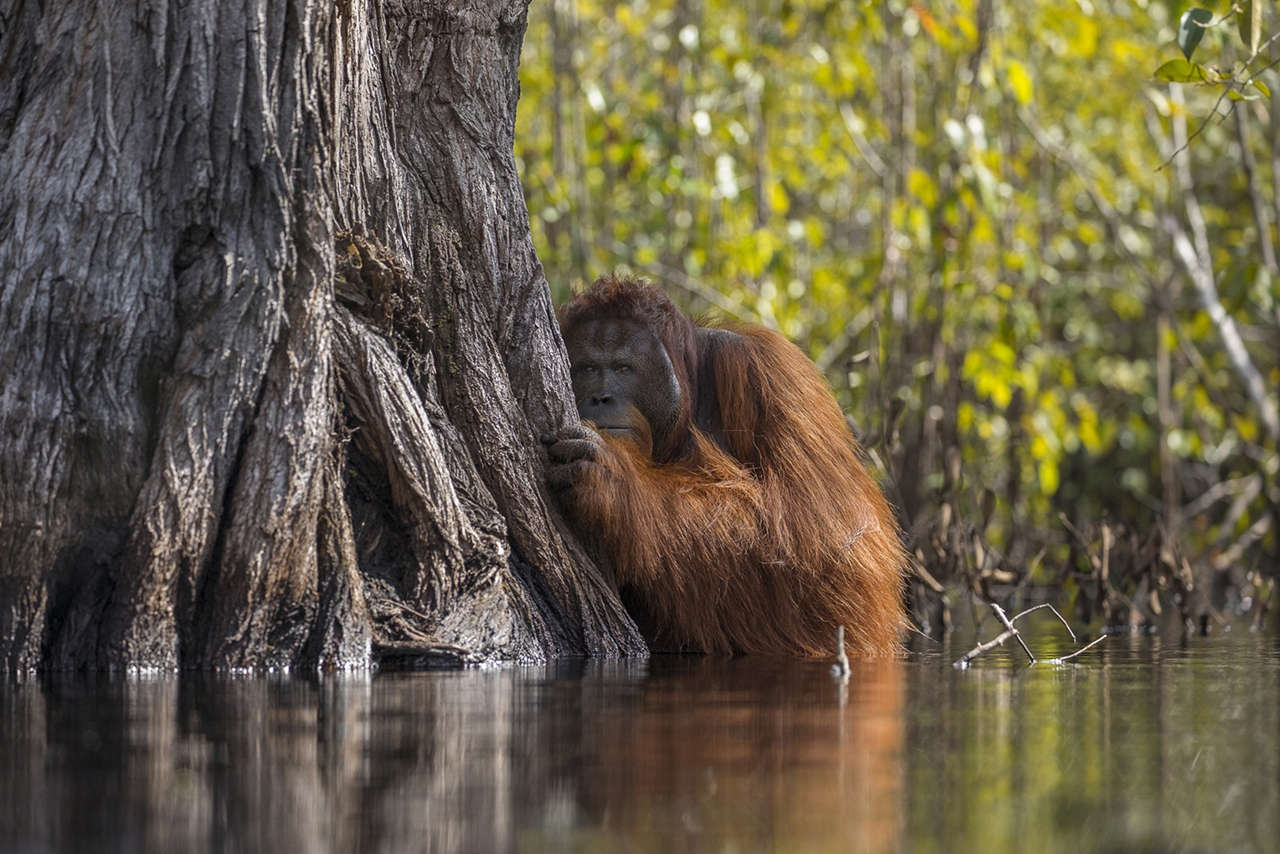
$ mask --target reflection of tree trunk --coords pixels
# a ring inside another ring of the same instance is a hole
[[[319,758],[318,703],[312,685],[261,680],[227,681],[204,679],[181,686],[195,696],[184,697],[189,716],[200,728],[180,741],[149,746],[162,752],[160,759],[187,765],[191,781],[200,784],[199,799],[206,806],[196,814],[200,821],[180,824],[172,830],[178,835],[165,850],[197,850],[206,837],[225,839],[232,850],[309,851],[339,850],[335,845],[346,787],[356,783],[359,764],[324,767]],[[359,721],[349,719],[348,739],[367,737]],[[360,689],[356,688],[345,700],[359,709]],[[179,758],[184,751],[193,754],[185,764]],[[150,796],[161,804],[167,799],[155,792]],[[209,754],[223,758],[221,762],[208,762]],[[326,746],[343,752],[341,742]]]
[[[130,7],[81,2],[82,10],[25,5],[0,36],[0,54],[19,59],[5,91],[24,93],[0,108],[0,293],[0,531],[0,648],[7,667],[364,666],[372,643],[463,644],[463,658],[643,649],[617,599],[570,535],[544,494],[536,435],[576,419],[546,285],[532,247],[511,149],[524,4],[326,4],[297,0],[230,10],[214,3],[139,23]],[[353,526],[353,491],[390,497]],[[387,562],[377,547],[382,535],[406,540],[408,559]],[[353,481],[343,438],[356,429],[350,453],[376,464]]]
[[[0,826],[6,835],[2,843],[16,849],[15,840],[39,840],[59,826],[58,804],[52,802],[46,777],[54,765],[51,747],[48,691],[35,680],[12,680],[0,694],[0,718],[5,724],[0,730]],[[39,850],[38,846],[31,845],[30,850]]]
[[[472,676],[454,685],[435,680],[414,680],[403,684],[398,692],[379,691],[374,712],[382,720],[404,721],[380,733],[373,754],[396,771],[393,788],[367,805],[371,817],[371,850],[478,851],[510,851],[514,849],[512,818],[512,755],[520,746],[519,737],[528,733],[513,726],[517,673],[509,670]],[[546,780],[538,780],[537,795],[545,795]]]
[[[573,662],[533,673],[514,668],[371,679],[367,674],[332,675],[320,680],[224,677],[200,673],[176,679],[113,680],[58,676],[20,682],[0,697],[0,848],[11,850],[272,851],[280,854],[364,851],[499,852],[519,850],[594,850],[611,842],[639,841],[642,850],[687,849],[691,823],[708,850],[748,850],[778,839],[799,840],[815,850],[886,851],[901,848],[907,673],[897,659],[855,661],[843,706],[825,669],[782,661],[723,662],[668,659],[653,665],[622,661]]]

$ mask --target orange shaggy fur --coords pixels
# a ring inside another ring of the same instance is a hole
[[[573,511],[580,525],[601,535],[620,587],[637,608],[656,648],[716,654],[761,653],[819,656],[833,652],[836,626],[844,624],[850,653],[865,656],[895,653],[905,621],[901,600],[904,554],[890,507],[859,459],[859,449],[821,373],[801,351],[776,333],[751,325],[724,327],[717,333],[700,333],[660,289],[638,279],[606,277],[567,303],[560,315],[566,337],[576,323],[601,317],[644,320],[666,346],[682,390],[684,409],[674,437],[651,455],[634,442],[604,435],[602,453],[577,486]],[[699,428],[708,394],[714,402],[711,427]]]

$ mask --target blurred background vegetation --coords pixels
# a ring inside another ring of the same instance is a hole
[[[1280,87],[1275,0],[1260,0],[1251,44],[1246,24],[1254,6],[1218,6],[1196,56],[1199,85],[1162,82],[1153,73],[1179,51],[1180,7],[1146,0],[887,0],[654,0],[629,3],[554,0],[532,4],[523,55],[516,146],[539,254],[559,302],[573,288],[620,267],[660,280],[689,311],[766,324],[790,336],[826,372],[895,507],[918,563],[912,601],[922,628],[948,621],[947,603],[958,588],[1002,598],[1015,586],[1066,589],[1080,617],[1118,627],[1152,625],[1173,614],[1202,627],[1240,612],[1264,616],[1277,577],[1280,498],[1276,391],[1280,384],[1280,280],[1275,247],[1280,201]]]

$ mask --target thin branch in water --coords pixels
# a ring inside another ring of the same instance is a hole
[[[1094,646],[1106,640],[1107,635],[1101,635],[1096,639],[1077,651],[1066,656],[1061,657],[1049,660],[1047,663],[1052,664],[1060,664],[1070,660],[1082,654]]]
[[[1050,603],[1043,603],[1027,609],[1010,618],[998,604],[991,602],[989,604],[997,618],[1006,629],[1001,634],[989,641],[980,643],[953,664],[956,669],[967,669],[972,661],[983,654],[1003,644],[1011,638],[1017,638],[1022,647],[1030,659],[1029,666],[1038,663],[1035,657],[1022,639],[1020,633],[1013,625],[1014,621],[1034,611],[1048,607],[1066,627],[1073,640],[1078,643],[1076,635],[1062,615]],[[1062,658],[1053,659],[1048,663],[1058,663],[1071,659],[1087,650],[1104,638],[1104,635],[1078,651]]]
[[[1034,664],[1036,660],[1034,656],[1022,641],[1019,633],[1000,606],[993,602],[989,602],[990,606],[1000,622],[1005,626],[1005,631],[992,640],[978,645],[955,662],[953,666],[957,669],[966,669],[972,660],[990,650],[1001,645],[1011,638],[1017,637],[1024,650],[1030,658],[1030,663]]]
[[[836,632],[836,662],[831,668],[831,676],[836,685],[837,705],[842,709],[846,706],[848,695],[848,686],[851,670],[845,647],[844,636],[845,630],[843,625],[838,625]]]
[[[1010,631],[1018,641],[1024,651],[1028,655],[1031,664],[1036,663],[1036,658],[1029,648],[1004,611],[999,605],[993,602],[990,605],[997,618],[1005,627],[1006,631]]]
[[[831,673],[833,677],[840,679],[848,679],[851,669],[845,646],[845,630],[843,625],[838,625],[836,632],[836,662],[831,668]]]
[[[969,665],[971,661],[988,651],[1001,645],[1010,638],[1018,634],[1016,630],[1007,630],[990,641],[978,645],[955,662],[953,666],[957,669],[966,669]]]

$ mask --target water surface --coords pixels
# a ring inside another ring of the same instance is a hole
[[[826,662],[658,657],[648,662],[579,662],[552,667],[307,679],[188,676],[177,679],[60,678],[0,685],[0,850],[30,852],[579,852],[1280,851],[1280,649],[1274,636],[1245,632],[1173,642],[1154,636],[1115,637],[1070,665],[1027,667],[1020,652],[1000,650],[960,673],[949,665],[972,645],[973,633],[958,632],[900,661],[857,662],[845,692],[832,682]],[[1059,629],[1040,622],[1032,648],[1051,656],[1072,649]]]

